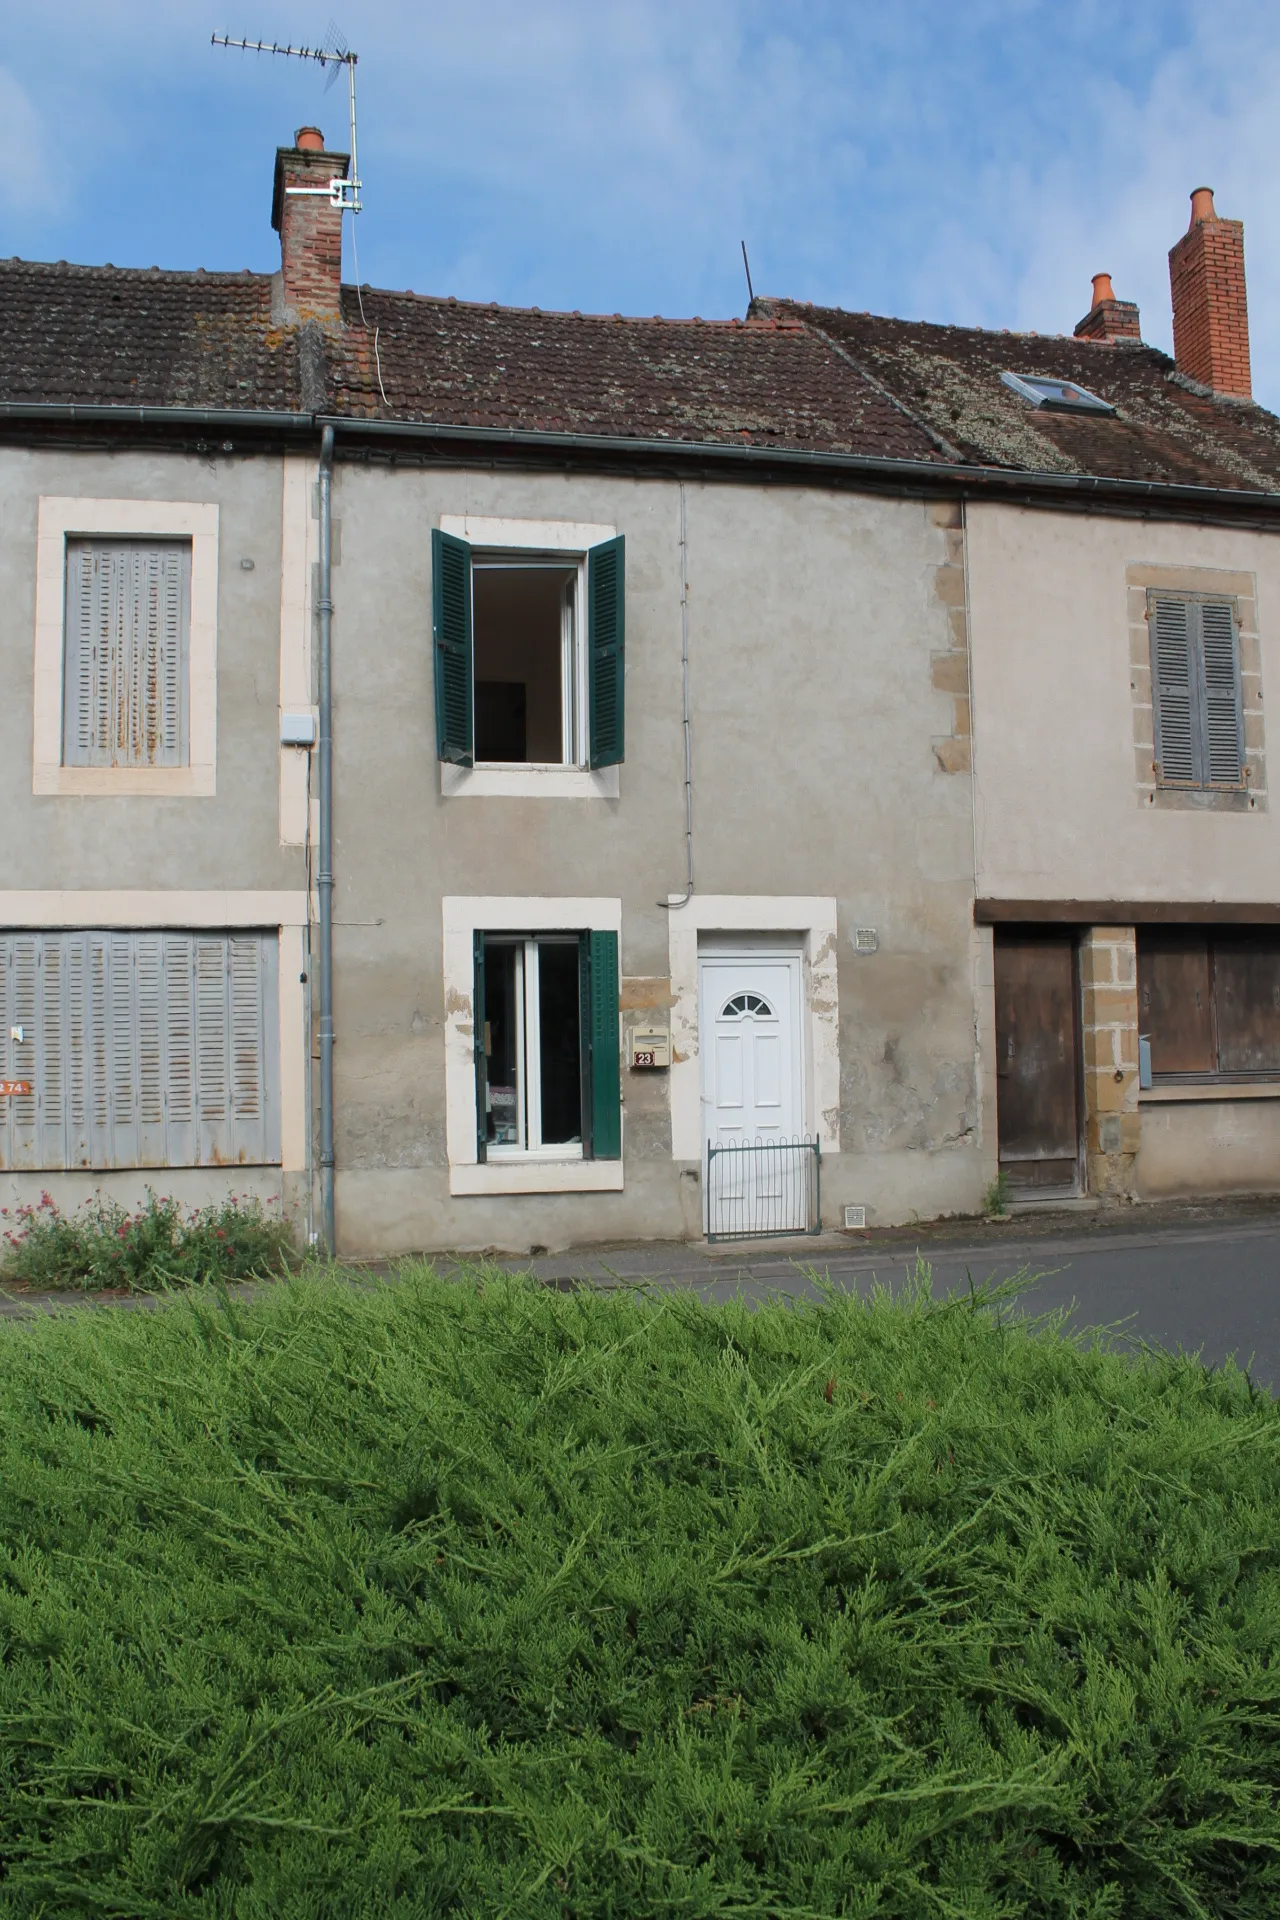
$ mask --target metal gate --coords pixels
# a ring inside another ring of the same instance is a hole
[[[707,1142],[707,1239],[717,1241],[820,1233],[821,1227],[821,1156],[819,1140],[798,1138],[790,1141],[760,1140],[719,1144]]]

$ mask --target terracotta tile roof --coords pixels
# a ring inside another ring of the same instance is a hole
[[[270,325],[270,277],[251,274],[208,274],[43,264],[0,260],[0,401],[262,408],[292,411],[301,405],[296,331]]]
[[[1151,347],[906,322],[775,300],[756,300],[747,321],[709,322],[541,312],[371,289],[343,288],[344,329],[337,335],[286,325],[273,312],[274,276],[51,265],[0,260],[0,402],[64,402],[344,414],[350,417],[681,443],[735,445],[1231,488],[1280,491],[1280,420],[1256,405],[1219,399],[1183,379],[1166,356]],[[1003,370],[1073,379],[1115,405],[1115,417],[1037,412],[999,380]],[[375,328],[385,402],[375,367]]]
[[[1151,346],[910,322],[784,301],[760,299],[755,310],[774,316],[800,319],[822,332],[964,461],[998,467],[1238,489],[1280,490],[1280,419],[1253,403],[1215,397],[1178,373],[1171,358]],[[1115,416],[1050,413],[1035,409],[1000,380],[1002,371],[1069,379],[1115,406]]]
[[[272,277],[54,266],[0,261],[0,400],[84,402],[312,410],[443,424],[862,453],[911,460],[939,459],[929,435],[801,322],[788,318],[712,323],[537,312],[365,289],[364,328],[354,287],[342,290],[346,327],[340,339],[311,330],[311,341],[323,349],[319,392],[308,376],[304,331],[272,323]],[[387,405],[379,392],[372,341],[376,327]]]

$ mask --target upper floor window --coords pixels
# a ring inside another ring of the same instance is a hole
[[[1205,790],[1241,787],[1244,775],[1244,735],[1238,633],[1231,600],[1151,591],[1148,600],[1157,779],[1159,786]]]
[[[70,767],[180,767],[190,762],[189,678],[191,541],[97,540],[72,538],[67,540],[63,684],[63,765]]]
[[[624,540],[617,536],[575,552],[557,546],[487,546],[435,528],[432,537],[436,723],[439,759],[461,767],[605,768],[618,765],[624,756]]]
[[[50,796],[212,796],[216,793],[219,507],[212,502],[52,495],[39,498],[36,552],[32,792]]]

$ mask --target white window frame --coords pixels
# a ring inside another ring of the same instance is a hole
[[[686,903],[683,894],[669,895],[669,960],[672,1000],[670,1092],[673,1160],[701,1164],[704,1154],[701,1064],[699,1042],[699,943],[709,935],[794,935],[802,956],[802,1076],[805,1132],[818,1137],[824,1154],[839,1152],[840,1091],[837,905],[834,898],[775,896],[718,896],[693,894]]]
[[[550,1161],[579,1160],[583,1158],[583,1141],[544,1144],[541,1135],[540,947],[552,940],[579,951],[579,933],[559,930],[539,936],[510,936],[485,927],[485,936],[516,950],[516,1003],[517,1143],[487,1143],[487,1162],[538,1159]]]
[[[198,502],[40,496],[38,506],[32,786],[33,794],[214,796],[216,789],[216,709],[218,505]],[[77,767],[63,765],[66,561],[67,539],[78,538],[187,539],[191,546],[190,623],[188,656],[189,762],[181,767]]]
[[[446,896],[442,900],[445,1051],[446,1147],[452,1196],[607,1191],[623,1190],[623,1159],[583,1160],[581,1146],[559,1145],[534,1154],[523,1148],[505,1152],[489,1147],[486,1162],[477,1161],[477,1117],[474,1019],[483,1017],[483,1010],[474,1008],[474,942],[477,931],[487,935],[621,931],[621,898]]]
[[[531,763],[512,766],[484,763],[467,769],[446,761],[440,761],[440,790],[443,797],[584,798],[617,799],[620,792],[619,766],[593,771],[586,766],[588,731],[586,556],[589,548],[617,537],[616,525],[442,514],[439,524],[442,532],[468,541],[473,548],[473,567],[483,568],[485,554],[509,556],[527,553],[531,561],[562,555],[566,565],[576,564],[578,572],[572,638],[562,636],[562,738],[571,739],[576,758],[552,765]]]

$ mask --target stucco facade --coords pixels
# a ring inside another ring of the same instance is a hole
[[[980,921],[1074,928],[1083,942],[1085,1151],[1088,1190],[1118,1197],[1165,1198],[1180,1194],[1270,1190],[1280,1186],[1273,1085],[1252,1081],[1140,1086],[1138,1042],[1142,1025],[1133,950],[1144,928],[1223,923],[1244,929],[1274,922],[1280,900],[1280,820],[1267,788],[1268,702],[1280,680],[1280,544],[1274,532],[1203,523],[1039,511],[983,503],[967,508],[967,545],[975,746],[975,888]],[[1155,588],[1224,598],[1237,609],[1245,771],[1242,791],[1205,796],[1160,787],[1154,769],[1148,593]]]
[[[672,940],[678,941],[685,872],[680,593],[680,484],[672,481],[392,471],[339,465],[333,493],[344,546],[335,588],[336,1103],[338,1239],[349,1249],[561,1245],[615,1237],[677,1236],[700,1231],[698,1155],[673,1150],[671,1098],[698,1045],[696,1022],[676,1021],[671,1074],[624,1071],[622,1184],[611,1192],[451,1195],[445,1132],[445,1019],[441,901],[447,897],[606,896],[620,901],[622,1010],[672,1004]],[[985,935],[973,933],[969,778],[941,771],[930,740],[952,729],[952,700],[932,686],[931,657],[950,644],[950,619],[936,580],[948,558],[946,509],[818,489],[685,484],[696,896],[732,896],[731,927],[750,929],[757,897],[762,931],[780,930],[777,899],[834,901],[834,952],[809,955],[806,1018],[813,1024],[812,964],[834,965],[837,1059],[809,1064],[831,1072],[837,1111],[808,1116],[828,1136],[823,1168],[824,1218],[837,1219],[846,1200],[881,1221],[977,1207],[989,1177],[979,1049]],[[432,718],[429,529],[460,513],[514,520],[609,523],[626,537],[627,738],[616,798],[487,798],[443,791]],[[878,951],[855,954],[854,927],[875,927]]]
[[[696,1108],[698,1003],[687,994],[689,955],[722,925],[805,941],[806,1129],[822,1137],[824,1219],[858,1203],[871,1223],[976,1209],[994,1168],[989,1051],[990,935],[972,925],[972,814],[968,770],[948,771],[932,743],[954,735],[957,691],[933,663],[955,649],[956,508],[804,486],[683,482],[697,906],[661,904],[684,899],[680,481],[339,464],[333,492],[336,1133],[338,1245],[353,1255],[435,1247],[525,1247],[701,1232]],[[0,456],[0,488],[8,537],[0,563],[0,656],[10,697],[0,719],[7,837],[0,900],[3,924],[204,924],[222,913],[281,926],[283,1168],[236,1168],[235,1187],[275,1195],[305,1215],[309,1157],[298,1118],[311,1098],[305,1032],[307,882],[305,751],[279,746],[280,707],[310,697],[315,465],[304,455],[238,457],[9,451]],[[217,508],[217,742],[214,793],[199,796],[33,792],[33,672],[39,500],[199,501]],[[606,1191],[473,1192],[449,1166],[444,901],[454,898],[573,900],[585,895],[617,902],[623,1039],[638,1014],[671,1020],[675,1049],[670,1072],[623,1071],[623,1154]],[[626,538],[627,710],[624,763],[581,798],[469,792],[436,757],[431,648],[431,528],[458,516],[613,525]],[[47,1188],[66,1201],[98,1189],[133,1198],[149,1183],[200,1201],[220,1187],[215,1169],[4,1175],[10,1201]],[[875,952],[855,951],[855,928],[875,929]]]

